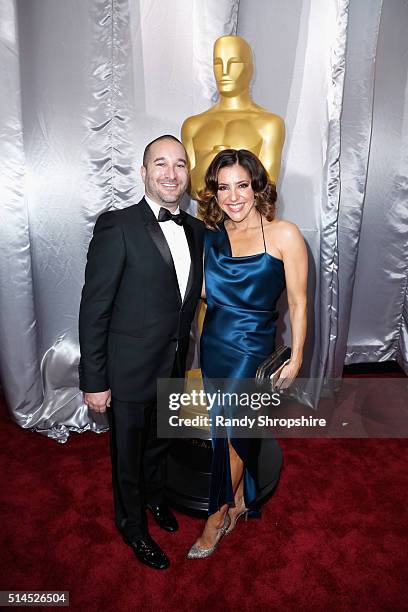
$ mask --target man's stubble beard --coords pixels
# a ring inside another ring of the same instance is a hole
[[[150,185],[147,183],[145,186],[145,191],[147,196],[151,198],[155,201],[158,200],[159,205],[163,204],[166,208],[166,205],[170,205],[175,208],[179,205],[186,191],[187,187],[178,195],[174,195],[174,196],[161,193],[159,190],[149,190]]]
[[[182,198],[184,194],[184,193],[179,196],[174,196],[173,198],[170,196],[162,196],[158,193],[161,203],[166,204],[178,205]]]

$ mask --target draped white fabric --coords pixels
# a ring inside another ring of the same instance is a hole
[[[1,306],[0,323],[2,384],[14,417],[21,426],[34,428],[61,441],[66,440],[70,430],[106,429],[104,418],[98,423],[90,418],[78,387],[77,363],[79,358],[77,319],[87,249],[96,217],[110,207],[123,207],[137,202],[143,192],[139,169],[145,143],[164,132],[179,135],[182,119],[208,107],[216,90],[211,78],[213,41],[220,35],[235,33],[238,7],[238,0],[185,1],[161,2],[157,0],[93,0],[85,3],[72,0],[0,0],[1,14],[0,59],[6,88],[1,90],[1,152],[3,169],[0,236],[1,260]]]
[[[279,215],[299,225],[306,240],[309,252],[308,316],[308,331],[302,375],[314,377],[310,391],[315,397],[324,375],[331,376],[327,369],[335,340],[330,328],[337,322],[338,277],[337,226],[336,219],[338,214],[340,183],[339,155],[340,151],[340,118],[342,105],[347,27],[347,0],[320,0],[292,2],[289,7],[279,0],[263,3],[262,25],[253,13],[252,2],[241,0],[238,27],[238,33],[248,40],[254,50],[257,73],[253,90],[255,101],[284,117],[287,131],[279,188]],[[284,340],[289,341],[289,323],[288,310],[283,301],[280,308],[286,312],[282,327]]]
[[[77,366],[78,356],[77,316],[87,248],[96,217],[104,210],[136,203],[143,192],[138,168],[145,143],[163,132],[179,135],[182,120],[209,107],[217,96],[212,74],[212,46],[221,34],[237,33],[247,38],[255,54],[254,101],[285,118],[287,133],[279,190],[281,216],[297,222],[304,234],[310,253],[309,328],[304,373],[319,378],[340,374],[344,362],[397,359],[408,372],[407,124],[408,8],[404,0],[362,2],[347,0],[153,0],[0,0],[0,67],[3,87],[0,92],[0,154],[1,160],[0,207],[0,375],[15,421],[64,442],[71,430],[103,430],[107,423],[90,420],[78,388]],[[286,314],[282,334],[287,338],[288,322]]]
[[[309,278],[309,326],[304,373],[321,378],[341,376],[344,363],[397,360],[407,373],[408,323],[407,273],[408,269],[407,127],[408,7],[405,0],[361,2],[357,0],[292,0],[289,4],[279,0],[257,1],[257,12],[250,0],[241,0],[237,31],[248,40],[255,51],[256,73],[253,90],[255,101],[286,118],[287,135],[279,190],[281,215],[300,225],[309,247],[311,270]],[[288,340],[288,321],[286,316],[284,337]]]
[[[368,94],[373,98],[369,111],[371,118],[371,137],[368,168],[359,176],[349,161],[344,177],[349,187],[354,180],[364,194],[360,231],[354,234],[358,241],[358,250],[355,254],[355,281],[350,301],[351,307],[346,355],[346,363],[396,359],[408,373],[408,293],[407,289],[408,257],[408,70],[408,4],[405,0],[383,1],[379,20],[379,2],[370,2],[370,10],[363,11],[358,1],[354,10],[359,17],[360,32],[367,22],[378,29],[377,49],[364,49],[366,56],[371,58],[371,67],[375,58],[374,82]],[[367,84],[362,79],[346,82],[347,119],[343,123],[346,140],[343,157],[350,159],[358,156],[359,148],[350,139],[353,132],[363,130],[361,112],[354,120],[352,101],[357,105]],[[345,217],[353,220],[356,204],[347,193],[344,202]],[[361,43],[350,49],[350,64],[357,64],[361,53]],[[348,256],[349,239],[342,242],[343,257]],[[359,31],[354,31],[354,40],[359,37]],[[339,351],[338,360],[342,359],[343,351]]]

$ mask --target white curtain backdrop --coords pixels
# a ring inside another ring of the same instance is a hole
[[[394,359],[408,372],[408,241],[407,146],[408,6],[405,0],[362,2],[358,0],[258,0],[255,8],[252,0],[240,0],[238,33],[248,40],[255,52],[256,72],[253,87],[254,98],[257,102],[285,118],[287,133],[279,190],[281,215],[299,225],[309,246],[311,269],[309,280],[309,325],[304,373],[320,377],[340,377],[344,363],[373,362]],[[288,340],[288,321],[286,316],[283,337]]]
[[[340,144],[339,131],[344,76],[348,2],[344,0],[330,0],[296,1],[286,4],[280,0],[261,2],[262,21],[253,10],[251,0],[241,0],[238,31],[251,45],[255,53],[256,75],[253,88],[254,99],[263,106],[284,117],[287,133],[279,185],[279,215],[296,223],[304,235],[309,251],[308,333],[302,375],[321,380],[326,371],[332,338],[329,333],[331,318],[336,316],[336,218],[340,185],[338,157]],[[283,301],[280,308],[286,312],[283,328],[283,339],[289,343],[289,320],[287,307]]]
[[[408,3],[404,0],[377,0],[364,7],[365,3],[352,3],[352,14],[356,26],[350,39],[348,64],[355,66],[355,72],[350,71],[350,78],[346,80],[342,162],[344,169],[342,180],[346,188],[341,203],[344,214],[339,224],[342,229],[341,253],[344,263],[354,252],[354,279],[348,297],[347,290],[342,292],[345,302],[351,302],[350,317],[344,305],[343,334],[347,337],[346,363],[396,359],[408,374],[408,103]],[[364,134],[367,114],[371,121],[371,138],[366,169],[352,167],[353,160],[360,156],[360,145],[357,139],[359,133]],[[349,231],[358,215],[360,209],[360,231]],[[361,59],[371,64],[370,70],[362,74]],[[336,360],[342,362],[344,351],[340,346]],[[366,39],[361,40],[361,32],[369,26]],[[377,32],[377,47],[373,45],[372,36]],[[353,185],[358,197],[352,195]]]
[[[13,417],[22,427],[33,428],[64,443],[70,431],[103,430],[107,423],[91,421],[78,388],[78,349],[77,318],[86,254],[95,219],[104,210],[136,204],[143,192],[138,172],[145,143],[164,132],[179,136],[183,119],[206,109],[217,99],[212,73],[212,47],[217,36],[236,32],[248,40],[255,53],[253,96],[257,103],[285,118],[287,132],[279,190],[280,215],[298,224],[308,244],[311,267],[309,282],[309,327],[304,372],[319,379],[340,374],[344,363],[396,359],[408,372],[407,279],[408,262],[407,151],[407,108],[408,8],[405,0],[362,2],[355,0],[111,0],[0,0],[0,66],[2,87],[0,93],[0,371],[2,383]],[[281,333],[288,338],[288,321],[284,316]]]
[[[238,7],[238,0],[174,0],[167,2],[156,0],[16,0],[0,0],[0,62],[4,86],[0,95],[0,150],[2,162],[0,246],[1,260],[0,300],[1,380],[13,416],[22,427],[29,427],[65,442],[71,430],[106,429],[105,421],[96,422],[90,418],[78,387],[77,363],[79,358],[77,320],[87,249],[97,215],[112,207],[123,207],[137,202],[143,192],[139,171],[143,150],[148,141],[163,133],[179,134],[183,118],[209,107],[216,90],[212,78],[212,44],[221,35],[235,33]]]

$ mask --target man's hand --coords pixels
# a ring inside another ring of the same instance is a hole
[[[106,408],[110,406],[111,402],[111,391],[109,390],[93,393],[84,393],[84,400],[88,407],[95,412],[102,413],[106,412]]]

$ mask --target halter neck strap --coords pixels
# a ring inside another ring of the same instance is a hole
[[[262,215],[260,212],[261,224],[263,238],[264,248],[264,252],[266,253],[267,251],[265,238],[264,231]]]

